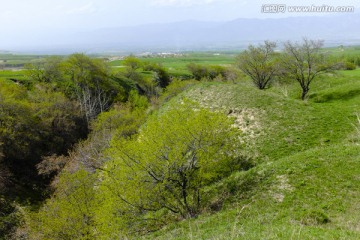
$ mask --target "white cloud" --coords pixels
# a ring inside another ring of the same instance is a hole
[[[93,2],[90,2],[86,4],[81,6],[76,7],[66,11],[67,14],[85,14],[94,13],[96,11],[96,7],[94,6]]]
[[[211,4],[217,2],[229,2],[234,0],[152,0],[152,4],[156,6],[185,6],[183,7],[198,5],[202,5]]]

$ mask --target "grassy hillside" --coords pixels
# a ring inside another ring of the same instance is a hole
[[[343,72],[336,76],[326,76],[313,83],[309,99],[303,102],[299,98],[299,88],[295,83],[285,86],[278,85],[265,91],[257,90],[246,79],[238,84],[204,83],[195,86],[180,96],[196,100],[203,105],[218,111],[223,111],[237,118],[237,125],[245,132],[249,150],[255,156],[257,165],[249,171],[236,173],[206,190],[207,196],[213,199],[214,210],[222,209],[213,215],[211,210],[196,219],[185,221],[170,226],[146,238],[154,239],[360,239],[360,233],[360,154],[360,140],[357,116],[360,112],[360,70]]]
[[[0,212],[0,233],[16,235],[15,240],[27,235],[29,239],[114,239],[125,238],[164,239],[360,239],[360,167],[360,69],[327,74],[312,82],[306,101],[300,100],[301,90],[296,81],[284,83],[274,82],[268,90],[258,90],[251,80],[231,69],[227,72],[237,77],[202,78],[198,81],[175,80],[163,90],[160,83],[168,83],[169,75],[175,77],[180,73],[182,79],[193,78],[185,64],[192,62],[208,67],[216,64],[230,66],[232,55],[192,55],[179,57],[147,58],[151,63],[163,62],[163,67],[147,63],[137,69],[115,66],[105,89],[119,91],[111,110],[102,114],[90,124],[92,132],[67,155],[43,157],[44,146],[52,150],[56,146],[73,146],[57,144],[62,141],[62,132],[69,131],[69,139],[75,142],[82,138],[81,128],[68,128],[56,124],[59,114],[65,125],[78,126],[72,122],[80,111],[66,97],[66,80],[72,79],[67,70],[50,84],[27,80],[26,71],[5,70],[0,73],[4,106],[3,117],[9,124],[3,126],[3,136],[0,145],[14,150],[8,159],[17,159],[21,163],[30,159],[27,155],[20,155],[26,129],[44,129],[44,131],[31,132],[29,151],[25,149],[33,161],[31,166],[36,177],[35,165],[42,159],[39,171],[56,174],[62,169],[53,182],[56,188],[50,198],[43,203],[23,208],[1,197],[1,205],[9,208]],[[230,135],[218,135],[225,123]],[[136,83],[146,97],[133,90]],[[11,169],[5,165],[0,170],[6,173]],[[71,99],[83,105],[82,98]],[[16,189],[14,196],[25,195]],[[70,107],[60,110],[52,105]],[[8,134],[9,126],[14,128],[12,135]],[[206,145],[214,148],[214,152],[205,149]],[[243,132],[235,131],[229,126],[235,126]],[[13,135],[15,145],[7,140]],[[204,117],[193,119],[199,113]],[[19,165],[20,170],[30,168]],[[236,120],[228,121],[226,115]],[[38,155],[33,154],[38,146]],[[97,71],[88,74],[96,76]],[[25,130],[19,129],[19,122]],[[58,149],[62,154],[68,151]],[[50,145],[40,144],[45,141]],[[29,180],[28,175],[22,178]]]
[[[264,164],[244,173],[237,173],[215,187],[224,194],[229,194],[228,189],[234,189],[230,201],[223,210],[213,215],[202,216],[197,219],[170,226],[148,238],[167,239],[359,239],[360,233],[360,218],[358,213],[360,209],[359,190],[359,176],[360,158],[358,145],[335,145],[330,147],[320,147]]]

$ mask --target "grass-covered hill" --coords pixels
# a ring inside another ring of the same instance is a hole
[[[202,83],[193,87],[174,99],[175,102],[184,97],[195,100],[216,111],[222,111],[237,118],[237,125],[246,135],[248,151],[256,156],[256,166],[247,171],[237,172],[225,179],[213,185],[206,190],[212,198],[212,209],[197,218],[170,225],[155,233],[144,237],[150,239],[360,239],[360,123],[358,117],[360,110],[360,70],[342,72],[335,76],[329,75],[315,81],[308,99],[304,102],[298,99],[300,93],[296,83],[284,86],[277,85],[264,91],[255,89],[249,81],[235,84],[211,83]]]

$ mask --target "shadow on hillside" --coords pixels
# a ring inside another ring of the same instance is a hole
[[[318,103],[334,101],[338,100],[342,101],[346,101],[356,97],[360,96],[360,89],[351,89],[353,90],[343,91],[339,91],[327,93],[315,93],[309,96],[311,100],[312,99]]]

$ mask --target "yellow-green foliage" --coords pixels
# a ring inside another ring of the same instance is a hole
[[[17,223],[17,218],[8,217],[9,212],[18,202],[13,202],[14,198],[19,199],[28,197],[28,194],[36,195],[36,191],[40,190],[35,165],[41,162],[41,156],[66,153],[69,147],[73,145],[82,135],[81,129],[82,117],[78,114],[79,110],[76,104],[69,100],[61,93],[53,91],[45,86],[38,84],[30,91],[24,87],[24,86],[0,80],[0,197],[5,196],[4,202],[12,204],[1,208],[0,206],[0,240],[4,236],[9,235],[6,231],[15,227]]]
[[[31,92],[22,86],[11,83],[0,82],[0,123],[0,141],[4,143],[5,157],[12,160],[25,160],[29,161],[33,158],[39,157],[37,154],[42,151],[49,151],[59,153],[74,143],[79,137],[77,130],[81,127],[81,116],[77,105],[73,102],[67,99],[62,93],[53,91],[47,87],[39,84]],[[46,139],[51,136],[51,140]]]
[[[60,178],[57,188],[57,190],[52,198],[48,200],[42,209],[37,214],[33,214],[32,220],[30,224],[32,230],[30,234],[31,239],[57,239],[61,240],[68,239],[95,239],[98,234],[95,227],[94,216],[95,203],[94,198],[95,194],[94,185],[96,175],[90,174],[83,170],[80,170],[75,173],[63,173]]]
[[[172,216],[185,218],[196,216],[204,206],[202,191],[203,187],[241,168],[242,151],[240,141],[240,134],[237,129],[232,128],[232,120],[220,113],[211,112],[185,100],[184,103],[161,114],[152,116],[138,135],[129,139],[119,138],[113,140],[112,145],[108,152],[112,160],[105,165],[105,171],[101,172],[100,198],[103,197],[104,204],[102,213],[105,224],[120,228],[125,226],[129,233],[146,231],[157,228],[162,223],[156,217],[161,211],[164,215],[161,219],[166,219]]]
[[[171,98],[184,91],[184,90],[197,83],[197,81],[193,81],[189,80],[184,81],[176,79],[172,79],[174,80],[168,85],[163,93],[160,97],[160,102],[164,103],[171,99]]]
[[[98,173],[94,171],[97,169],[102,169],[102,165],[106,158],[103,153],[105,149],[109,147],[109,142],[112,137],[117,138],[129,137],[137,132],[141,124],[143,124],[145,117],[145,110],[140,108],[132,108],[130,103],[125,105],[115,106],[111,111],[102,113],[92,125],[92,131],[87,140],[79,143],[76,149],[70,153],[68,160],[70,162],[58,177],[58,182],[56,185],[56,190],[52,197],[45,203],[38,213],[30,214],[28,222],[30,229],[31,239],[101,239],[102,236],[116,236],[117,239],[122,233],[119,229],[120,223],[108,220],[104,220],[109,216],[104,210],[108,204],[113,204],[117,202],[115,198],[107,198],[103,193],[98,191],[98,181],[102,175],[102,170]],[[116,227],[117,231],[113,231]]]
[[[123,238],[128,235],[139,234],[158,229],[167,222],[179,219],[197,216],[207,204],[203,188],[233,172],[241,169],[243,156],[239,130],[233,127],[233,120],[221,113],[211,112],[188,100],[184,100],[182,104],[176,107],[170,107],[168,111],[155,114],[149,118],[138,134],[125,134],[130,117],[141,116],[136,109],[131,112],[113,110],[100,116],[97,124],[93,126],[95,131],[100,132],[115,125],[117,129],[107,153],[108,161],[94,173],[89,173],[83,170],[79,170],[74,173],[63,172],[60,176],[55,194],[46,203],[37,214],[33,214],[29,221],[32,237],[36,239],[111,239]]]

